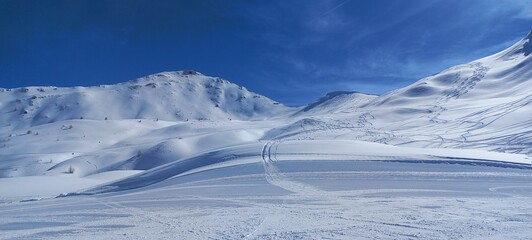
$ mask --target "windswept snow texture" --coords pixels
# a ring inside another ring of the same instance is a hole
[[[308,151],[307,142],[268,142],[263,145],[249,145],[217,151],[161,166],[116,182],[59,198],[6,203],[2,204],[0,230],[5,239],[91,239],[98,238],[115,239],[134,238],[162,239],[175,238],[200,239],[347,239],[359,238],[396,239],[527,239],[530,235],[532,188],[532,177],[530,164],[511,164],[489,160],[458,159],[422,156],[420,152],[403,152],[400,157],[393,154],[394,147],[386,146],[380,153],[381,144],[358,142],[325,142],[313,141],[312,151]],[[319,153],[319,144],[328,151]],[[357,154],[355,149],[365,149]]]
[[[500,53],[465,64],[453,67],[381,96],[352,92],[334,92],[305,107],[287,107],[219,78],[205,76],[193,71],[164,72],[116,85],[71,88],[33,87],[0,90],[0,239],[405,239],[530,239],[532,232],[532,87],[531,33],[526,38]]]

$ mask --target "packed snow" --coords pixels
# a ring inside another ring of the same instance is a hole
[[[159,73],[120,84],[90,87],[30,87],[0,90],[0,239],[333,239],[529,239],[532,234],[532,134],[532,85],[531,34],[511,47],[497,54],[447,69],[400,89],[378,96],[354,92],[333,92],[306,106],[289,107],[219,78],[206,76],[191,70]]]

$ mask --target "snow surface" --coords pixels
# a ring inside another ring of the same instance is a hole
[[[532,65],[529,36],[500,53],[465,64],[453,67],[381,96],[352,92],[334,92],[305,107],[288,107],[219,78],[205,76],[195,71],[166,72],[115,85],[71,88],[33,87],[0,90],[0,239],[321,239],[529,239],[531,235],[532,211]]]

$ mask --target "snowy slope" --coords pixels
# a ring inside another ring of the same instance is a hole
[[[525,97],[530,94],[530,90],[532,87],[532,60],[530,56],[529,43],[532,37],[530,33],[528,36],[511,47],[499,53],[465,64],[452,67],[432,76],[427,77],[416,82],[404,88],[393,91],[376,99],[368,105],[375,106],[381,106],[401,108],[409,108],[416,112],[432,110],[435,112],[439,111],[431,108],[445,105],[451,102],[485,100],[492,100],[492,102],[505,102],[509,99],[516,96]]]
[[[408,86],[377,97],[340,98],[334,94],[326,97],[314,104],[308,106],[298,114],[308,120],[295,119],[290,125],[279,128],[268,135],[269,138],[332,138],[356,139],[379,142],[395,145],[403,145],[424,147],[478,148],[497,151],[532,154],[532,70],[531,43],[532,33],[509,48],[498,53],[469,63],[452,67],[434,75],[422,79]],[[351,94],[337,94],[341,96],[351,96]],[[327,113],[335,113],[334,117]],[[289,128],[290,134],[285,133]]]
[[[229,120],[233,119],[250,120],[263,119],[279,115],[290,109],[263,96],[250,92],[246,89],[219,78],[205,76],[194,71],[176,71],[159,73],[116,85],[108,85],[93,87],[75,87],[69,88],[47,87],[29,87],[13,89],[0,89],[0,128],[15,129],[71,119],[111,120],[124,119],[154,119],[180,121],[189,119],[212,120]]]
[[[377,119],[382,119],[384,129],[405,135],[419,132],[441,138],[441,145],[448,147],[480,147],[492,150],[513,152],[532,153],[532,81],[532,58],[529,51],[532,33],[513,46],[497,54],[468,63],[450,68],[432,76],[423,79],[407,87],[390,93],[378,98],[367,107],[372,109],[371,114]],[[388,115],[389,111],[395,111],[393,115]]]

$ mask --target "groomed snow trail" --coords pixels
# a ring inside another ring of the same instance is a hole
[[[287,161],[282,141],[254,146],[256,163],[215,169],[166,180],[158,184],[128,191],[87,196],[79,196],[0,205],[0,239],[133,239],[171,238],[203,239],[363,239],[527,239],[532,233],[529,227],[531,223],[532,174],[529,169],[449,164],[437,164],[393,162],[354,162],[354,168],[345,168],[345,161],[325,161],[313,160]],[[302,164],[296,168],[289,164]]]
[[[261,152],[261,158],[263,163],[265,179],[272,185],[273,185],[293,193],[284,197],[275,205],[263,208],[266,212],[263,218],[253,231],[246,235],[245,239],[269,238],[271,237],[276,238],[283,237],[283,233],[276,232],[284,227],[281,226],[283,225],[288,216],[296,214],[299,215],[309,215],[308,210],[304,211],[307,213],[302,213],[302,209],[296,206],[284,204],[288,201],[295,203],[300,202],[322,200],[327,194],[323,191],[309,185],[291,180],[280,171],[275,162],[277,161],[277,151],[278,147],[281,143],[281,141],[270,141],[265,143]]]
[[[272,141],[266,143],[263,147],[261,157],[262,157],[266,180],[271,184],[279,187],[294,193],[302,197],[318,198],[322,198],[328,195],[327,192],[306,184],[301,183],[290,179],[281,172],[277,166],[275,166],[275,161],[277,161],[277,152],[278,146],[283,142],[279,141]]]

